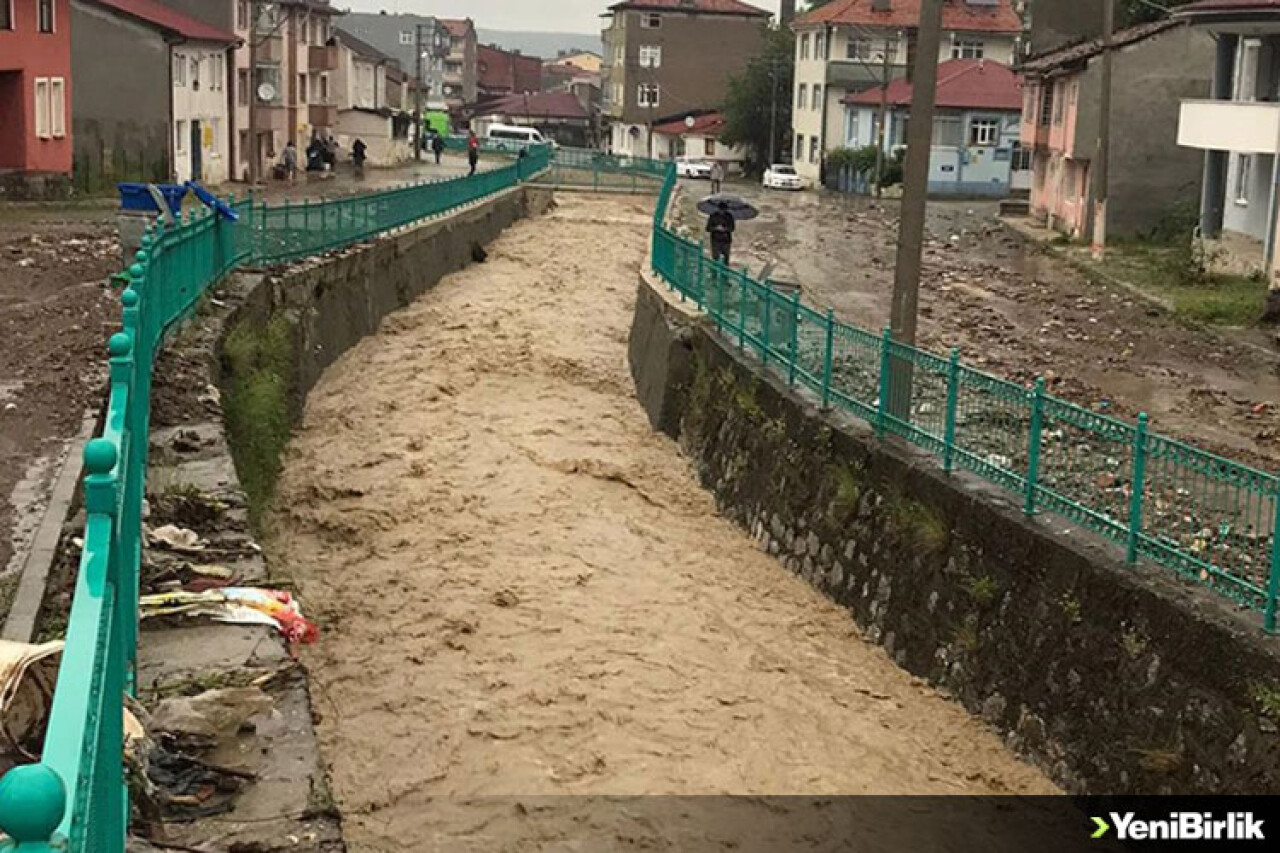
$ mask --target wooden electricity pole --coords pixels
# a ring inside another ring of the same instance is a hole
[[[944,0],[923,0],[914,61],[913,95],[908,124],[907,147],[891,316],[892,339],[899,344],[915,345],[917,333],[919,291],[926,217],[933,121]],[[910,416],[912,374],[909,360],[891,359],[891,390],[888,402],[890,413],[904,420]]]
[[[876,141],[875,182],[874,192],[876,197],[880,198],[882,194],[882,183],[885,165],[885,147],[887,139],[888,105],[888,88],[890,83],[891,67],[891,39],[886,36],[883,47],[882,68],[882,86],[878,120],[878,129]]]
[[[413,135],[415,155],[415,160],[421,161],[423,155],[422,134],[422,98],[423,76],[423,24],[418,23],[416,27],[415,39],[416,51],[416,78],[414,120],[415,125]]]
[[[257,68],[259,41],[258,34],[258,24],[261,13],[261,0],[251,0],[248,42],[249,52],[248,132],[249,148],[248,154],[249,166],[249,186],[256,186],[261,178],[258,98],[258,81]]]
[[[1106,0],[1104,7],[1104,20],[1099,129],[1092,181],[1095,201],[1092,240],[1092,253],[1095,260],[1103,260],[1105,254],[1107,239],[1109,180],[1109,161],[1111,137],[1111,113],[1113,77],[1115,0]]]

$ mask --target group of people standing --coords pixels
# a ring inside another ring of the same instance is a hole
[[[307,148],[305,168],[307,172],[335,171],[339,153],[339,145],[333,136],[323,138],[318,134],[314,134]],[[299,170],[299,155],[297,145],[291,140],[287,144],[281,156],[278,168],[281,177],[291,181],[295,181]],[[357,138],[352,145],[352,161],[358,173],[362,172],[367,158],[367,144],[361,139]]]

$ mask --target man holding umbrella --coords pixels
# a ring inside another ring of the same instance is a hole
[[[746,201],[735,195],[722,193],[709,196],[698,204],[699,211],[708,214],[707,231],[710,236],[713,259],[729,265],[733,238],[737,221],[753,219],[758,215],[758,211]]]

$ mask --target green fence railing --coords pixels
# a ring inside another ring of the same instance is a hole
[[[10,850],[70,853],[124,853],[129,810],[123,767],[123,696],[135,692],[141,539],[150,423],[150,390],[155,359],[165,340],[215,283],[237,267],[270,265],[358,243],[379,234],[454,210],[536,177],[550,165],[551,149],[542,146],[504,167],[470,177],[416,184],[389,191],[323,203],[271,205],[250,200],[235,206],[240,220],[233,222],[202,212],[167,228],[160,221],[149,229],[121,296],[122,329],[108,340],[110,389],[104,431],[86,446],[84,490],[86,517],[83,550],[41,762],[12,769],[0,781],[0,825]]]
[[[673,168],[666,176],[655,213],[651,266],[681,297],[695,301],[723,333],[793,385],[807,387],[826,405],[845,409],[872,424],[880,435],[895,435],[936,455],[946,471],[962,468],[1015,494],[1026,515],[1049,511],[1120,544],[1130,564],[1141,557],[1196,582],[1261,615],[1265,630],[1275,633],[1280,574],[1280,478],[1150,432],[1145,414],[1135,424],[1102,415],[1047,394],[1041,381],[1031,389],[962,365],[956,351],[944,357],[893,341],[888,331],[880,335],[836,321],[831,311],[820,312],[802,303],[798,295],[785,293],[706,257],[700,244],[676,234],[664,225],[676,182]]]

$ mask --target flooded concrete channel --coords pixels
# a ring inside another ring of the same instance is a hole
[[[490,246],[488,261],[451,276],[338,360],[311,394],[303,423],[290,447],[272,519],[274,566],[295,581],[325,634],[306,654],[321,741],[351,850],[539,849],[514,810],[485,807],[483,798],[550,795],[862,794],[1053,793],[1057,788],[956,703],[894,665],[883,649],[862,639],[849,616],[767,555],[740,529],[722,517],[674,442],[653,432],[635,397],[625,358],[638,269],[644,264],[651,212],[647,201],[566,195],[549,215],[515,225]],[[568,798],[539,806],[538,837],[554,839],[556,821],[572,822],[581,803]]]

